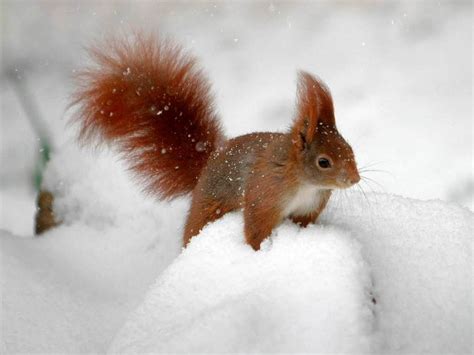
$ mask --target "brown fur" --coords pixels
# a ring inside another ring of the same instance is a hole
[[[184,246],[207,224],[234,210],[243,209],[246,241],[257,251],[261,243],[284,218],[288,217],[303,227],[315,222],[327,203],[334,188],[345,188],[359,181],[359,177],[352,150],[337,131],[331,95],[324,83],[305,71],[299,73],[297,96],[297,111],[293,126],[288,133],[253,133],[225,141],[212,106],[208,84],[192,58],[176,46],[166,42],[156,44],[151,38],[138,37],[134,43],[116,41],[104,49],[94,49],[92,54],[99,66],[85,72],[81,77],[81,87],[75,98],[81,109],[76,119],[81,123],[81,137],[86,139],[98,135],[107,141],[117,141],[134,170],[147,181],[148,190],[168,198],[192,191],[192,200],[183,237]],[[332,161],[331,169],[321,169],[317,162],[323,155]],[[308,189],[319,200],[313,200],[298,192],[301,187]],[[196,149],[196,142],[204,142],[204,150]],[[296,206],[294,210],[287,211],[290,200]],[[162,110],[159,118],[155,113]],[[165,154],[161,154],[162,149],[168,150]]]
[[[223,137],[213,106],[209,82],[197,65],[195,58],[187,54],[178,46],[168,41],[157,42],[153,38],[139,35],[131,40],[123,40],[111,39],[106,45],[90,49],[90,55],[97,65],[84,71],[78,76],[79,88],[75,95],[73,104],[79,105],[80,109],[75,119],[80,125],[80,137],[84,140],[89,140],[98,135],[100,139],[111,142],[117,142],[124,153],[133,171],[143,178],[146,190],[163,198],[171,198],[191,192],[212,151],[216,149]]]
[[[335,126],[335,121],[333,103],[331,95],[328,88],[322,81],[317,79],[307,72],[301,71],[298,75],[297,102],[297,114],[292,131],[293,139],[299,141],[299,134],[304,136],[307,143],[311,144],[317,132],[317,124],[323,122],[328,125]]]

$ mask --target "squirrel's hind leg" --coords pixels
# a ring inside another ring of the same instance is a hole
[[[235,201],[221,201],[204,197],[199,194],[195,194],[193,197],[190,210],[188,214],[183,237],[183,246],[187,246],[191,238],[199,234],[202,229],[209,223],[221,218],[225,214],[231,211],[235,210],[239,207],[239,203],[232,203]]]

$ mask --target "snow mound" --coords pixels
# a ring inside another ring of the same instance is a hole
[[[421,353],[472,353],[472,240],[474,220],[471,211],[438,201],[420,201],[383,194],[371,194],[366,197],[361,194],[337,195],[321,218],[321,225],[302,229],[288,223],[278,228],[271,239],[264,244],[262,251],[255,253],[243,243],[241,214],[229,215],[206,228],[158,279],[153,285],[143,303],[118,334],[110,347],[111,352],[330,352]],[[370,303],[373,295],[376,306]]]
[[[123,324],[129,312],[139,305],[148,287],[181,251],[181,230],[187,205],[186,199],[168,203],[160,203],[142,194],[116,155],[110,151],[79,150],[74,143],[69,142],[54,154],[45,174],[44,187],[55,195],[54,210],[62,224],[37,238],[21,239],[6,232],[0,231],[2,309],[1,316],[0,345],[4,346],[6,353],[40,352],[45,353],[78,353],[105,352],[112,338]]]
[[[181,252],[181,230],[187,207],[187,199],[169,203],[156,201],[143,195],[113,152],[80,152],[72,145],[66,146],[53,156],[46,175],[45,187],[55,194],[54,208],[64,224],[36,239],[20,238],[0,230],[0,280],[2,303],[0,326],[0,353],[85,353],[162,351],[207,352],[290,352],[297,351],[399,353],[472,353],[472,259],[474,214],[466,209],[439,201],[419,201],[386,194],[336,193],[323,213],[318,224],[303,230],[287,222],[277,229],[257,254],[243,242],[241,213],[230,214],[209,226]]]
[[[440,201],[421,201],[385,194],[371,194],[367,198],[351,196],[340,203],[336,200],[325,213],[321,222],[347,229],[362,244],[365,259],[371,268],[374,286],[374,294],[378,302],[376,309],[377,329],[383,339],[382,350],[401,354],[414,353],[472,353],[473,335],[473,313],[472,294],[473,286],[472,261],[474,221],[474,214],[467,209]]]
[[[104,353],[112,338],[127,319],[127,315],[139,305],[144,293],[160,272],[177,254],[169,244],[165,251],[158,240],[162,232],[159,221],[155,227],[146,226],[141,233],[134,231],[134,227],[97,230],[84,225],[61,226],[43,237],[35,239],[19,238],[0,230],[0,285],[2,292],[2,306],[0,320],[0,338],[4,340],[6,348],[1,353]]]
[[[239,213],[228,215],[205,229],[154,284],[141,307],[120,332],[110,350],[112,353],[181,352],[365,352],[370,349],[373,319],[369,271],[360,253],[361,247],[347,232],[339,229],[317,226],[301,229],[294,225],[286,224],[277,229],[272,240],[264,245],[263,250],[256,253],[242,240],[242,218]]]

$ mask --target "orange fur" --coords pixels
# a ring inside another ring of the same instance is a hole
[[[80,123],[82,140],[98,136],[109,142],[116,142],[134,171],[144,179],[148,190],[168,199],[192,191],[192,201],[185,228],[183,239],[184,246],[208,223],[233,210],[243,209],[246,242],[258,251],[262,242],[283,219],[288,218],[303,226],[314,223],[326,205],[334,188],[344,188],[358,182],[359,177],[352,150],[336,129],[332,99],[329,90],[322,81],[305,72],[299,72],[296,117],[288,133],[253,133],[225,141],[213,108],[210,92],[210,86],[196,64],[195,59],[170,42],[154,42],[151,37],[138,36],[133,43],[128,41],[113,41],[107,47],[90,51],[99,66],[83,72],[75,101],[80,107],[76,120]],[[333,163],[329,170],[318,165],[322,156],[328,158]]]
[[[311,143],[315,135],[318,123],[323,122],[329,125],[335,126],[334,112],[332,99],[329,90],[325,84],[307,72],[301,71],[298,74],[297,103],[297,114],[292,131],[293,139],[298,140],[297,134],[303,134],[307,143]]]
[[[97,137],[106,141],[117,142],[133,170],[143,179],[146,190],[165,198],[172,198],[192,191],[202,170],[211,154],[224,138],[213,106],[209,83],[196,63],[196,59],[183,51],[180,47],[169,41],[160,42],[149,36],[138,35],[132,40],[111,39],[106,45],[90,49],[90,55],[97,65],[83,71],[78,77],[79,87],[73,103],[81,107],[75,119],[80,123],[80,137],[84,140],[90,140]]]

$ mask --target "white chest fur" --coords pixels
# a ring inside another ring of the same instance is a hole
[[[306,215],[320,207],[324,194],[323,190],[316,186],[308,184],[304,184],[299,187],[297,191],[293,195],[288,197],[283,213],[285,218],[291,215],[296,216],[302,216]]]

